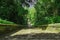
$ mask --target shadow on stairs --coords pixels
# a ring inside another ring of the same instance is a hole
[[[0,40],[60,40],[60,33],[55,34],[57,33],[41,33],[39,34],[31,34],[21,35],[9,36],[5,36],[4,38],[0,38]]]

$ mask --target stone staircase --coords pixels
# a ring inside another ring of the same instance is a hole
[[[58,33],[59,34],[53,33],[41,33],[39,34],[31,34],[21,35],[9,36],[5,36],[4,38],[0,38],[0,40],[60,40],[60,34]]]

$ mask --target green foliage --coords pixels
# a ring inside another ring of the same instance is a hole
[[[0,24],[15,24],[15,23],[8,21],[0,19]]]
[[[15,13],[15,5],[13,1],[14,0],[0,0],[0,17],[3,19],[9,19],[9,15],[12,13]]]
[[[59,22],[60,18],[59,20],[60,16],[58,16],[60,12],[59,11],[60,6],[59,8],[60,3],[59,0],[38,0],[36,5],[35,6],[37,12],[36,15],[36,21],[35,25],[37,25],[47,24],[54,23],[59,23],[60,21]]]
[[[56,23],[60,23],[60,16],[56,16],[54,19],[55,24]]]
[[[34,7],[31,8],[29,8],[28,11],[27,17],[31,23],[33,25],[34,25],[36,17],[35,13],[36,15],[36,11]]]
[[[18,0],[0,0],[0,18],[4,19],[5,20],[11,21],[15,23],[24,25],[27,24],[26,19],[27,21],[26,16],[27,10],[26,10],[22,7],[20,3],[21,3],[21,0],[20,1]],[[23,22],[24,22],[24,23],[23,24]]]
[[[36,25],[40,25],[54,23],[60,23],[60,0],[37,0],[37,4],[35,4],[35,6],[31,8],[28,8],[27,5],[29,5],[25,3],[25,1],[26,0],[0,0],[0,18],[4,19],[5,20],[11,21],[15,23],[23,25],[27,25],[28,20],[27,22],[29,16],[29,19],[31,23],[31,24]],[[22,6],[23,2],[24,3],[26,4],[24,8]],[[9,24],[8,22],[7,24]],[[3,24],[3,21],[2,22]],[[6,22],[5,21],[5,23],[6,23]]]
[[[27,25],[27,17],[26,19],[28,11],[21,6],[23,5],[19,3],[22,3],[22,0],[18,1],[20,0],[16,0],[17,4],[16,2],[17,10],[18,14],[17,12],[17,18],[16,19],[18,24],[25,25]]]

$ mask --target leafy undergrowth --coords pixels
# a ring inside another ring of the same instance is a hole
[[[12,22],[6,20],[0,19],[0,24],[14,24],[16,23]]]

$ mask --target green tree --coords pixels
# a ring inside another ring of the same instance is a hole
[[[52,0],[38,0],[36,6],[35,7],[37,12],[36,17],[36,24],[39,25],[51,23],[54,23],[54,19],[53,21],[54,18],[52,18],[54,14],[53,13],[53,7],[54,9],[53,5],[54,7],[54,2],[56,1]],[[55,11],[54,10],[54,12],[55,12]]]

